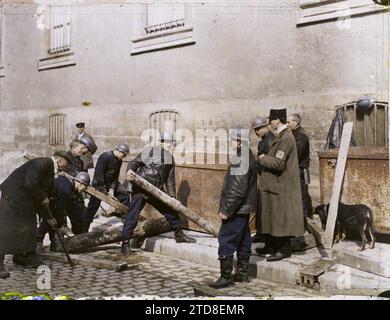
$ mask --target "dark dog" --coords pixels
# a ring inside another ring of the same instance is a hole
[[[366,231],[369,234],[371,242],[371,248],[374,248],[375,244],[375,239],[373,233],[373,214],[371,209],[367,206],[362,204],[352,205],[348,205],[339,203],[336,221],[335,232],[335,242],[342,241],[345,239],[347,229],[355,229],[359,231],[361,238],[362,243],[360,249],[358,250],[363,251],[367,242]],[[316,207],[314,213],[319,215],[322,224],[322,228],[325,230],[326,225],[328,216],[329,204],[325,205],[321,205]]]

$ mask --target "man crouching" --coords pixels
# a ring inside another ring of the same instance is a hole
[[[219,216],[222,220],[221,226],[218,238],[219,244],[218,254],[220,262],[221,276],[216,282],[210,285],[212,288],[223,288],[234,284],[234,281],[239,282],[249,282],[248,273],[249,260],[251,253],[251,236],[249,226],[249,217],[251,212],[256,213],[257,195],[257,175],[255,159],[249,148],[249,131],[239,128],[230,135],[231,139],[231,146],[233,152],[227,172],[225,176],[221,194],[220,203]],[[233,258],[234,252],[237,252],[237,269],[235,275],[232,275],[233,267]]]

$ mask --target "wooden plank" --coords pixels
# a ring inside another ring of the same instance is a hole
[[[146,192],[162,202],[176,212],[183,215],[206,231],[213,235],[217,237],[218,235],[218,231],[213,225],[190,209],[182,205],[180,201],[168,195],[138,175],[132,170],[128,170],[128,176],[131,175],[131,182],[135,184],[140,188]]]
[[[324,247],[327,249],[331,249],[333,244],[333,239],[336,220],[339,201],[341,189],[343,182],[344,175],[346,162],[352,134],[353,124],[352,122],[346,122],[343,127],[343,129],[339,152],[337,161],[335,174],[333,186],[328,215],[327,223],[324,238]]]
[[[91,267],[95,268],[102,269],[114,270],[118,272],[125,270],[127,270],[129,266],[128,263],[119,261],[117,262],[106,259],[100,259],[94,258],[84,255],[71,255],[72,260],[75,265],[79,265],[87,267]],[[54,252],[39,252],[38,254],[45,260],[53,261],[63,263],[67,262],[65,257],[62,253]]]
[[[88,186],[85,191],[87,193],[91,195],[108,204],[116,209],[120,210],[121,213],[126,214],[127,214],[128,210],[128,208],[117,200],[97,190],[91,186]],[[38,156],[36,156],[26,151],[23,155],[24,159],[30,160]],[[65,172],[62,172],[62,174],[70,179],[75,178]]]
[[[324,238],[324,231],[318,223],[312,219],[308,218],[307,219],[307,228],[308,230],[315,238],[320,244],[323,244]]]

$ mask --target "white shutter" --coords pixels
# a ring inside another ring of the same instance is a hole
[[[50,40],[50,44],[49,53],[53,54],[70,50],[70,19],[69,8],[61,7],[51,7],[51,13]]]

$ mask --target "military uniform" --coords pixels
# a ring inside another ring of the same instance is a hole
[[[95,171],[92,183],[92,186],[97,189],[97,190],[106,194],[108,193],[109,189],[113,189],[115,194],[117,190],[118,186],[118,179],[120,171],[122,165],[122,161],[115,156],[113,151],[108,151],[101,154],[98,159],[96,164]],[[85,231],[87,232],[95,214],[96,214],[102,201],[92,196],[91,195],[86,212],[85,219],[86,219],[85,226]]]
[[[260,179],[260,184],[262,207],[262,233],[269,234],[274,238],[273,245],[275,251],[280,252],[285,250],[288,254],[290,247],[289,237],[300,236],[304,234],[304,225],[300,191],[300,185],[298,161],[295,139],[290,130],[285,125],[279,134],[274,140],[268,155],[263,156],[259,161],[264,169]]]
[[[310,148],[309,139],[306,133],[303,128],[299,125],[293,132],[296,141],[298,158],[300,178],[301,188],[301,193],[303,209],[303,213],[305,217],[309,217],[310,208],[310,204],[308,190],[307,186],[308,182],[305,178],[305,171],[309,169],[310,161]]]
[[[35,252],[36,244],[37,219],[36,216],[37,213],[47,218],[41,204],[44,199],[50,196],[53,187],[54,173],[54,164],[51,158],[42,157],[30,160],[15,170],[11,174],[0,186],[1,195],[0,204],[0,261],[4,254],[17,254]]]

